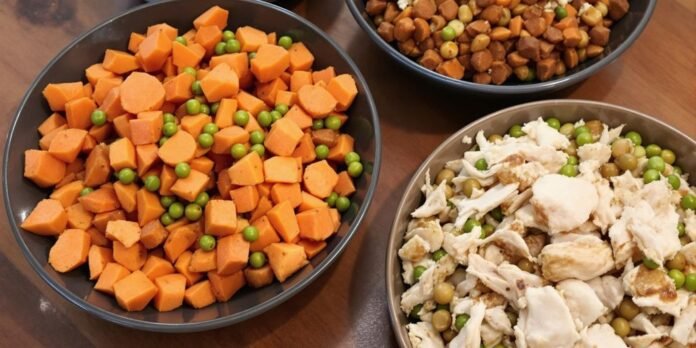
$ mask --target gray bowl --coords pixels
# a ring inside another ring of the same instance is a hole
[[[36,78],[24,98],[11,125],[5,148],[3,167],[4,200],[8,219],[19,246],[33,268],[48,285],[73,304],[97,317],[131,328],[167,332],[184,332],[206,330],[242,321],[268,310],[287,300],[315,280],[337,259],[357,230],[366,213],[376,187],[381,155],[381,141],[377,111],[366,82],[355,64],[339,46],[317,27],[294,13],[268,3],[248,0],[199,0],[195,1],[179,0],[153,3],[132,9],[105,22],[79,37],[59,53]],[[47,263],[48,251],[53,243],[52,239],[23,231],[18,226],[39,200],[47,197],[49,191],[40,189],[22,176],[24,150],[38,147],[39,134],[36,127],[51,113],[40,91],[50,82],[65,82],[83,79],[84,69],[93,63],[101,61],[106,48],[119,48],[125,50],[130,32],[144,32],[148,25],[166,22],[183,29],[189,28],[195,16],[214,4],[218,4],[230,10],[230,24],[234,27],[241,25],[254,25],[265,30],[290,35],[306,44],[315,54],[317,67],[333,65],[338,72],[349,73],[356,78],[359,94],[349,112],[351,117],[345,130],[356,138],[356,148],[365,163],[365,173],[356,183],[357,191],[352,198],[353,204],[343,218],[343,222],[337,234],[330,239],[325,250],[311,260],[310,264],[283,283],[275,282],[269,286],[256,290],[245,288],[226,303],[218,303],[202,309],[183,307],[172,312],[160,313],[150,306],[145,311],[129,313],[121,309],[113,298],[93,290],[93,282],[89,281],[86,267],[64,274],[58,274]]]
[[[370,38],[374,42],[393,59],[409,70],[444,87],[480,95],[522,95],[543,94],[557,91],[581,82],[602,69],[615,60],[635,42],[648,23],[656,5],[657,0],[630,0],[630,9],[626,16],[612,26],[610,38],[603,54],[598,57],[587,60],[576,67],[567,71],[564,76],[556,76],[548,81],[529,83],[520,83],[509,80],[501,86],[479,84],[469,81],[454,79],[425,68],[413,59],[403,54],[393,45],[385,41],[380,37],[372,20],[364,11],[366,0],[345,0],[348,7],[354,18]]]
[[[409,183],[398,206],[392,227],[387,249],[386,270],[386,282],[391,323],[398,343],[402,347],[411,347],[405,326],[409,321],[400,308],[400,297],[405,289],[401,276],[401,265],[397,253],[403,242],[403,236],[409,220],[409,214],[422,204],[423,198],[420,188],[424,181],[426,172],[437,173],[447,161],[461,157],[470,145],[462,145],[462,137],[468,136],[474,139],[477,132],[483,130],[489,134],[505,134],[512,125],[526,122],[542,117],[556,117],[563,123],[576,121],[581,118],[588,119],[597,119],[611,126],[626,124],[625,130],[633,130],[639,132],[646,144],[654,143],[673,150],[677,156],[677,163],[685,173],[696,173],[696,141],[678,130],[659,120],[645,114],[622,107],[600,102],[580,100],[550,100],[524,104],[508,108],[491,114],[459,130],[437,147],[418,169]]]

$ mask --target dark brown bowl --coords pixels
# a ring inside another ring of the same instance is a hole
[[[367,210],[376,187],[381,155],[381,142],[377,111],[366,82],[357,67],[343,50],[317,27],[294,13],[265,2],[246,0],[178,0],[153,3],[135,8],[112,18],[79,37],[64,49],[49,63],[32,84],[20,105],[11,126],[5,148],[3,174],[4,198],[8,219],[19,246],[33,268],[48,285],[76,306],[100,318],[128,327],[145,330],[169,332],[187,332],[211,329],[235,323],[255,316],[284,302],[318,278],[339,256],[355,233]],[[282,284],[277,282],[260,289],[243,289],[228,302],[215,304],[202,309],[183,307],[171,312],[161,313],[150,307],[140,312],[127,312],[121,309],[113,298],[93,290],[94,283],[88,280],[88,270],[84,267],[66,274],[56,273],[47,263],[48,252],[54,241],[49,238],[22,231],[18,226],[38,202],[49,194],[22,177],[24,162],[23,153],[26,149],[37,148],[39,137],[37,126],[51,113],[41,93],[47,83],[81,80],[86,67],[101,60],[106,48],[119,48],[125,50],[131,32],[144,32],[148,25],[165,22],[180,28],[189,28],[195,16],[215,4],[230,10],[229,23],[234,26],[249,25],[280,34],[288,34],[303,42],[314,52],[317,66],[333,65],[337,71],[351,74],[356,78],[359,94],[349,112],[350,118],[345,130],[355,137],[355,146],[365,164],[365,173],[356,183],[357,191],[352,198],[353,205],[343,216],[343,222],[337,234],[330,239],[325,250],[311,260],[309,264]]]

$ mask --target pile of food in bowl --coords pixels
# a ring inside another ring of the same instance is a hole
[[[184,33],[165,23],[151,25],[145,33],[131,33],[127,51],[107,49],[103,61],[85,68],[86,81],[49,83],[42,92],[52,113],[39,127],[39,149],[25,150],[24,176],[40,187],[52,189],[49,197],[37,203],[20,225],[25,231],[57,239],[49,251],[48,262],[56,272],[65,273],[81,268],[87,270],[96,290],[113,296],[126,311],[141,311],[151,303],[159,311],[172,311],[185,303],[197,309],[228,300],[243,286],[260,287],[289,278],[323,250],[341,223],[341,214],[351,207],[350,197],[355,191],[354,179],[360,177],[364,169],[351,136],[340,131],[348,118],[346,114],[358,92],[353,76],[336,73],[331,66],[313,72],[314,55],[302,42],[247,26],[227,30],[228,11],[216,5],[193,20],[193,28]]]
[[[428,69],[457,80],[463,79],[482,84],[493,84],[500,85],[512,79],[518,82],[546,81],[565,74],[585,60],[601,56],[609,41],[612,25],[626,15],[630,5],[628,0],[473,0],[466,1],[446,0],[367,0],[365,10],[377,27],[377,32],[385,41],[396,44],[399,51]]]
[[[432,184],[428,172],[422,190],[425,201],[411,213],[403,244],[398,251],[406,290],[401,294],[400,308],[410,322],[405,326],[412,347],[627,347],[692,347],[696,340],[696,195],[687,182],[688,176],[678,167],[675,153],[656,144],[644,144],[641,135],[634,131],[624,132],[624,124],[614,128],[597,120],[584,121],[577,115],[579,122],[562,124],[557,118],[539,119],[511,127],[506,135],[477,133],[475,139],[463,138],[467,148],[462,158],[452,158],[436,175]]]

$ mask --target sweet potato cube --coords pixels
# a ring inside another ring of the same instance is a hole
[[[120,264],[113,262],[109,262],[104,268],[97,281],[94,287],[94,289],[108,294],[113,296],[114,292],[113,287],[115,283],[132,273]]]
[[[269,82],[279,77],[290,65],[290,53],[282,47],[270,44],[261,44],[257,51],[255,58],[251,60],[251,70],[258,81],[262,83]]]
[[[137,174],[142,177],[145,175],[155,162],[159,159],[157,154],[158,152],[158,146],[155,144],[149,144],[145,145],[136,145],[136,152]]]
[[[161,244],[165,241],[168,236],[168,232],[160,222],[159,219],[154,219],[144,225],[141,230],[140,236],[140,240],[147,249],[153,249]]]
[[[48,260],[53,269],[60,273],[66,273],[84,264],[87,260],[90,244],[90,236],[85,231],[78,229],[68,229],[59,235],[57,240],[50,250]]]
[[[120,182],[116,182],[113,186],[114,187],[114,191],[117,197],[121,207],[127,212],[131,212],[135,211],[137,202],[136,197],[138,186],[133,183],[127,185]]]
[[[176,261],[178,257],[179,257],[196,241],[197,233],[187,226],[183,226],[176,229],[171,232],[165,242],[164,247],[164,251],[168,259],[172,262]]]
[[[77,157],[81,150],[88,132],[81,129],[69,128],[57,133],[50,145],[48,151],[52,156],[67,163],[73,162]]]
[[[307,114],[298,106],[294,104],[290,109],[283,118],[287,118],[291,120],[301,129],[306,129],[312,126],[314,120]]]
[[[61,83],[49,83],[42,92],[49,105],[50,109],[53,111],[64,111],[67,103],[78,98],[85,97],[82,83],[78,81],[79,82]]]
[[[188,177],[177,179],[173,186],[171,188],[172,193],[188,201],[194,201],[197,196],[205,189],[210,179],[208,175],[192,169]]]
[[[258,203],[259,197],[258,191],[254,185],[247,186],[243,186],[239,188],[232,190],[229,192],[231,200],[234,202],[238,213],[245,213],[253,211]]]
[[[115,170],[118,171],[124,168],[136,168],[137,164],[135,152],[135,148],[132,142],[127,138],[121,138],[111,143],[109,151],[109,159],[111,167]]]
[[[349,174],[345,171],[343,171],[338,174],[338,180],[334,189],[335,192],[340,196],[349,196],[356,191],[353,181]]]
[[[20,227],[28,231],[36,234],[48,236],[61,234],[66,228],[68,220],[67,214],[64,209],[60,201],[52,199],[43,199],[37,204],[27,218],[22,223]]]
[[[126,52],[110,49],[106,49],[104,59],[102,62],[102,66],[107,70],[120,75],[130,72],[139,68],[139,64],[135,56]]]
[[[276,105],[275,101],[278,92],[282,91],[286,91],[288,88],[287,84],[280,78],[276,78],[266,83],[258,84],[256,88],[256,95],[268,105],[272,106]]]
[[[312,73],[308,71],[296,71],[291,74],[290,81],[290,90],[293,92],[297,92],[306,85],[313,85],[312,77]]]
[[[209,280],[204,280],[191,286],[190,288],[186,289],[184,298],[185,302],[194,308],[202,308],[210,305],[215,303],[216,299],[213,293],[210,282]]]
[[[354,100],[358,93],[357,87],[354,78],[349,74],[341,74],[331,79],[327,85],[326,88],[333,96],[337,102],[336,109],[338,111],[343,111],[348,109]]]
[[[283,201],[288,201],[293,208],[298,207],[302,202],[302,197],[300,185],[299,183],[294,183],[290,184],[284,183],[278,183],[274,184],[270,192],[270,196],[275,203],[277,204]]]
[[[166,23],[161,23],[148,26],[147,30],[145,35],[148,36],[152,35],[158,32],[160,32],[171,41],[174,41],[178,34],[178,29]]]
[[[201,45],[197,43],[193,43],[188,45],[184,45],[176,41],[172,43],[172,63],[179,68],[182,69],[186,67],[194,67],[198,66],[201,61],[206,53],[206,48]]]
[[[308,114],[315,118],[322,118],[336,109],[337,101],[333,95],[320,85],[304,85],[297,91],[298,95],[298,103]]]
[[[294,106],[297,102],[297,95],[295,92],[291,91],[285,91],[281,90],[277,92],[275,102],[273,103],[274,105],[283,104],[287,105],[290,107]]]
[[[166,141],[158,150],[158,155],[163,162],[168,165],[173,166],[181,162],[188,162],[194,158],[198,144],[194,137],[186,131],[182,131],[180,130]]]
[[[85,75],[87,79],[92,86],[96,85],[99,80],[103,78],[111,78],[117,76],[113,72],[106,70],[101,63],[92,64],[92,65],[85,69]]]
[[[234,294],[246,284],[244,275],[242,271],[237,272],[226,276],[220,275],[214,272],[208,272],[208,279],[210,283],[212,291],[217,301],[222,302],[228,301]]]
[[[86,210],[96,214],[109,212],[120,208],[120,204],[113,188],[105,186],[102,186],[101,188],[90,193],[84,196],[79,197],[78,200]]]
[[[296,216],[299,227],[300,238],[316,241],[322,241],[328,238],[333,233],[334,227],[333,221],[328,207],[323,207],[321,208],[315,208],[298,213]]]
[[[191,272],[189,269],[192,257],[192,252],[187,250],[180,255],[175,264],[175,268],[179,274],[182,274],[186,279],[186,285],[190,286],[194,284],[203,277],[202,273],[195,272]]]
[[[254,288],[259,288],[268,285],[272,283],[274,278],[273,272],[268,264],[258,269],[250,268],[246,268],[244,271],[244,276],[248,285]]]
[[[231,184],[240,186],[249,185],[255,185],[264,182],[264,164],[256,151],[252,151],[239,160],[227,170]]]
[[[131,271],[135,271],[140,269],[145,264],[147,256],[147,251],[141,243],[137,242],[130,247],[126,247],[121,243],[117,241],[113,241],[113,259],[117,262]]]
[[[189,99],[193,97],[193,94],[191,88],[192,83],[195,81],[195,77],[190,74],[186,73],[181,73],[176,76],[170,79],[163,84],[165,91],[165,101],[175,103],[182,103]]]
[[[307,191],[311,194],[322,199],[328,197],[333,191],[338,181],[338,176],[333,168],[328,163],[325,159],[321,161],[313,163],[307,166],[304,171],[304,184]]]
[[[269,110],[269,108],[264,101],[251,94],[244,91],[245,90],[240,90],[236,97],[238,102],[238,108],[244,110],[248,111],[251,115],[255,116],[259,113],[264,110]]]
[[[85,170],[84,185],[91,187],[100,185],[106,182],[110,178],[111,170],[109,163],[109,146],[103,144],[99,144],[89,154],[85,162]]]
[[[115,296],[118,304],[124,309],[128,311],[139,311],[145,308],[152,298],[154,298],[158,290],[158,289],[150,279],[141,271],[136,271],[115,283],[113,286]]]
[[[301,70],[310,70],[312,66],[314,61],[314,57],[313,55],[302,42],[297,42],[292,44],[288,51],[289,52],[290,64],[289,69],[291,72]]]
[[[172,50],[172,43],[173,39],[171,39],[162,31],[155,31],[155,32],[148,34],[144,40],[140,43],[137,55],[140,59],[143,70],[147,72],[152,72],[160,70],[164,65]]]
[[[252,225],[257,228],[259,234],[259,238],[255,241],[250,244],[250,251],[261,251],[267,246],[273,243],[280,242],[280,238],[267,217],[265,215],[253,221]]]
[[[302,239],[296,243],[303,247],[307,256],[307,258],[311,259],[322,251],[327,245],[325,241],[315,241]]]
[[[65,209],[68,216],[68,228],[74,228],[83,230],[87,230],[91,226],[93,215],[91,212],[85,210],[81,203],[76,203]]]
[[[210,8],[198,16],[193,22],[194,27],[198,29],[205,26],[215,26],[222,30],[227,26],[228,16],[229,12],[217,5]]]
[[[298,208],[299,211],[301,212],[315,208],[328,207],[328,205],[325,201],[318,198],[304,191],[301,191],[302,202]]]
[[[277,204],[266,213],[266,215],[274,228],[283,239],[285,242],[293,242],[299,234],[300,231],[297,219],[295,215],[294,210],[289,201],[285,200]]]
[[[159,198],[155,193],[150,192],[144,188],[141,188],[136,195],[138,215],[138,225],[143,226],[151,221],[156,220],[165,212],[164,208],[161,206]]]
[[[222,31],[216,26],[212,25],[210,26],[203,26],[197,29],[194,39],[196,43],[197,43],[204,47],[210,56],[213,52],[214,48],[217,43],[221,41],[222,35]]]
[[[131,221],[123,220],[119,220],[115,221],[109,221],[107,224],[106,233],[106,237],[112,240],[121,242],[126,248],[129,248],[139,241],[141,237],[141,230],[140,226],[136,223]]]
[[[205,272],[212,271],[216,269],[216,261],[217,261],[215,248],[210,251],[206,251],[202,249],[197,249],[193,254],[189,266],[189,271],[194,272]]]
[[[154,279],[154,283],[158,290],[153,300],[153,304],[156,309],[161,312],[165,312],[173,310],[180,307],[183,303],[186,286],[186,278],[180,274],[166,274],[168,275],[163,275]]]
[[[88,256],[88,263],[90,274],[89,280],[93,280],[98,279],[104,270],[107,264],[113,261],[112,254],[112,250],[108,248],[103,247],[96,245],[92,245],[89,249]]]
[[[301,162],[298,158],[292,157],[275,156],[265,160],[263,164],[266,182],[273,183],[299,183],[302,178],[302,166]]]
[[[161,136],[163,121],[163,115],[162,111],[151,111],[147,112],[143,112],[138,114],[136,119],[129,120],[130,127],[131,139],[134,145],[142,145],[153,144],[157,142]]]
[[[265,248],[264,251],[267,255],[269,264],[275,276],[280,282],[284,282],[289,277],[308,263],[306,255],[303,247],[295,244],[283,243],[273,243]]]
[[[224,98],[220,100],[218,109],[215,115],[215,123],[221,130],[234,125],[233,120],[233,116],[237,109],[237,101],[234,99],[228,98]]]
[[[42,136],[43,136],[49,133],[53,130],[63,125],[66,125],[67,123],[66,119],[58,113],[53,113],[43,121],[37,129]]]
[[[212,199],[206,204],[205,211],[205,233],[220,237],[232,234],[235,232],[237,221],[236,215],[237,216],[235,203],[233,201],[225,200]]]
[[[150,279],[154,281],[158,278],[165,275],[174,273],[175,271],[174,266],[168,261],[164,259],[154,255],[150,255],[143,266],[141,271]]]
[[[207,100],[211,102],[215,102],[225,98],[237,95],[239,88],[239,78],[236,72],[227,65],[225,64],[220,64],[211,70],[200,82],[201,86]]]
[[[132,53],[137,53],[138,50],[140,45],[145,38],[145,35],[139,33],[133,32],[131,32],[129,39],[128,47],[128,51]]]
[[[109,221],[122,220],[126,220],[125,214],[123,210],[114,210],[109,212],[99,213],[95,215],[92,222],[94,227],[101,233],[105,235],[107,226]]]
[[[203,113],[195,115],[185,116],[180,119],[181,128],[196,138],[202,133],[203,127],[207,124],[212,122],[212,118],[209,116]]]
[[[80,192],[84,187],[82,181],[78,180],[69,183],[53,191],[49,197],[56,200],[60,201],[62,205],[66,208],[74,204],[79,196]]]
[[[257,51],[262,44],[266,44],[268,41],[267,34],[264,32],[255,28],[248,26],[244,26],[238,28],[235,34],[236,38],[241,43],[241,52],[252,52]]]
[[[217,245],[217,273],[221,275],[230,275],[243,269],[247,265],[250,245],[243,237],[241,233],[238,233],[219,239]]]
[[[302,129],[291,119],[281,118],[272,125],[271,129],[267,135],[264,142],[266,149],[280,156],[290,156],[295,150],[295,149],[303,135]]]
[[[47,187],[52,186],[60,182],[65,175],[66,167],[65,163],[54,157],[47,151],[35,150],[31,149],[25,151],[25,157],[24,176],[32,181],[40,187]]]

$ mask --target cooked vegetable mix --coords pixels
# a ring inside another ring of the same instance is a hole
[[[107,49],[103,61],[85,69],[87,82],[50,83],[42,92],[53,114],[40,125],[40,150],[26,150],[24,176],[42,188],[53,188],[49,198],[40,201],[20,225],[25,231],[58,238],[49,252],[49,264],[58,272],[68,272],[86,264],[97,291],[112,295],[126,311],[139,311],[151,304],[159,311],[171,311],[186,303],[196,309],[228,300],[246,284],[256,288],[289,278],[326,247],[326,241],[339,229],[342,214],[354,204],[349,198],[355,191],[354,179],[361,176],[364,168],[351,136],[341,131],[358,89],[351,74],[336,74],[333,67],[313,71],[314,55],[305,44],[288,36],[280,36],[247,26],[227,29],[228,11],[215,5],[193,20],[193,28],[184,33],[165,23],[151,25],[144,34],[131,33],[128,52]]]
[[[595,120],[563,124],[556,118],[539,119],[520,125],[513,125],[506,136],[477,134],[476,144],[465,152],[462,158],[450,160],[432,179],[427,172],[422,205],[412,212],[398,256],[401,260],[403,280],[407,288],[401,297],[401,309],[411,322],[406,327],[412,347],[570,347],[696,347],[696,196],[687,181],[688,177],[674,166],[680,159],[672,150],[648,143],[635,131],[623,132],[624,125],[614,128]],[[644,151],[636,152],[637,146],[645,146]]]
[[[367,0],[364,11],[371,17],[379,36],[387,42],[394,43],[400,52],[412,58],[427,69],[458,80],[464,79],[475,83],[500,85],[513,78],[519,82],[546,81],[566,73],[586,60],[602,56],[609,41],[611,26],[625,16],[629,9],[629,0],[381,0]]]

